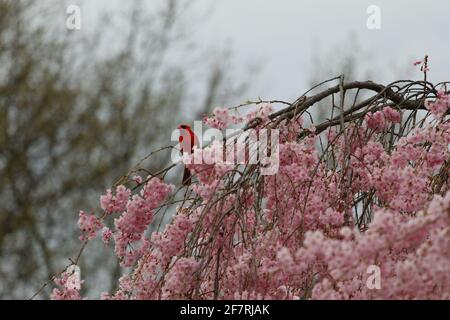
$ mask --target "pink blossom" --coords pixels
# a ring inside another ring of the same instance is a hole
[[[54,288],[51,295],[51,300],[78,300],[82,299],[79,291],[83,282],[80,278],[80,271],[79,267],[75,265],[71,265],[69,268],[60,275],[60,277],[54,279],[55,284],[56,284],[61,288]]]
[[[124,211],[130,196],[131,191],[122,185],[121,185],[116,188],[116,193],[117,194],[113,195],[111,190],[108,188],[106,195],[102,195],[100,198],[101,207],[106,213],[110,214],[114,212],[120,212]]]
[[[435,116],[439,118],[440,117],[441,117],[449,110],[450,106],[450,95],[446,94],[442,91],[438,91],[437,99],[433,101],[427,101],[425,104],[426,108]]]
[[[401,115],[399,111],[395,110],[390,107],[386,107],[381,110],[373,113],[368,113],[365,118],[366,123],[368,128],[374,130],[378,132],[384,131],[390,124],[395,123],[401,123]]]
[[[143,180],[141,176],[137,175],[133,177],[133,181],[134,181],[138,184],[142,184]]]
[[[106,227],[104,227],[102,231],[102,240],[105,244],[106,245],[108,244],[113,234],[112,230]]]
[[[90,240],[95,238],[97,234],[97,231],[101,229],[103,226],[103,222],[98,218],[93,215],[89,215],[84,212],[85,211],[80,211],[79,216],[78,225],[82,233],[83,234],[79,237],[81,241]]]
[[[380,132],[387,128],[387,124],[386,119],[382,112],[381,111],[377,111],[373,113],[368,113],[365,118],[366,123],[368,128],[377,131],[375,132]]]
[[[401,121],[401,116],[400,112],[390,107],[386,107],[381,110],[386,118],[386,120],[391,122],[392,123],[400,123]]]

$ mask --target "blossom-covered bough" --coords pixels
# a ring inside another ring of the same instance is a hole
[[[139,165],[103,195],[96,216],[81,212],[79,222],[83,246],[70,267],[52,278],[59,285],[51,294],[54,299],[80,299],[79,284],[73,282],[73,272],[87,243],[99,235],[105,243],[113,243],[115,252],[123,267],[131,267],[119,280],[117,291],[103,294],[104,299],[450,299],[450,196],[449,187],[450,99],[447,83],[433,84],[426,81],[397,81],[386,86],[370,82],[345,82],[342,76],[325,81],[292,103],[280,101],[261,101],[249,102],[234,108],[218,108],[204,121],[206,125],[222,129],[232,125],[248,130],[277,129],[279,133],[278,173],[271,175],[261,175],[261,163],[236,164],[214,161],[212,155],[221,151],[222,143],[214,143],[193,153],[202,153],[207,163],[187,165],[195,177],[193,185],[176,187],[165,182],[168,172],[178,165],[174,164],[158,172],[150,173]],[[327,119],[319,123],[312,123],[312,114],[319,102],[328,104]],[[235,141],[231,139],[224,142],[227,152],[233,150]],[[172,148],[166,147],[157,152],[168,152]],[[169,218],[167,225],[161,222]]]

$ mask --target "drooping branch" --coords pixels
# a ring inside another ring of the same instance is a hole
[[[352,153],[350,146],[361,148],[372,139],[373,131],[361,137],[349,124],[361,126],[367,114],[379,111],[386,107],[400,111],[407,111],[412,114],[402,123],[398,121],[396,133],[393,126],[379,133],[378,141],[389,141],[386,147],[390,153],[393,148],[393,141],[407,135],[426,115],[417,115],[419,110],[428,110],[426,103],[438,96],[438,88],[430,83],[421,81],[398,81],[386,86],[369,81],[345,83],[342,77],[330,79],[322,84],[339,79],[341,83],[309,96],[305,94],[285,108],[267,115],[266,119],[251,119],[243,125],[243,131],[255,128],[285,128],[307,114],[320,102],[331,97],[330,111],[334,109],[339,111],[338,115],[314,125],[314,129],[300,127],[295,139],[291,142],[300,143],[313,132],[316,137],[330,127],[337,127],[336,137],[329,140],[327,146],[321,149],[315,163],[308,168],[306,182],[299,184],[294,181],[288,181],[281,193],[292,193],[291,199],[287,199],[295,204],[288,210],[283,209],[287,204],[278,201],[286,195],[276,193],[272,196],[278,207],[273,209],[271,218],[265,217],[263,200],[266,196],[268,179],[260,174],[261,164],[236,165],[217,177],[217,184],[210,185],[203,180],[194,185],[206,185],[210,189],[208,198],[196,189],[181,187],[175,190],[169,199],[156,208],[156,214],[181,200],[181,206],[178,210],[183,217],[195,217],[196,222],[184,243],[183,254],[176,257],[175,262],[167,261],[161,271],[166,276],[181,258],[194,257],[199,260],[194,287],[187,293],[187,298],[200,298],[207,293],[201,293],[200,285],[201,275],[213,278],[212,297],[217,298],[224,285],[221,281],[225,270],[230,261],[224,258],[231,255],[235,247],[240,246],[249,250],[255,245],[254,235],[256,228],[252,231],[245,229],[248,222],[248,211],[252,211],[260,235],[268,235],[275,229],[279,230],[285,244],[295,241],[302,244],[306,231],[305,216],[311,196],[315,195],[315,179],[320,175],[320,179],[329,179],[328,174],[337,178],[326,182],[336,184],[339,195],[333,195],[329,201],[331,207],[347,216],[345,226],[350,223],[349,210],[353,208],[356,213],[354,224],[363,231],[372,218],[372,207],[380,202],[374,194],[373,190],[353,192],[354,172],[350,162],[355,159],[359,161],[358,156]],[[154,177],[164,178],[170,170],[176,168],[178,164],[171,164],[165,168],[154,173],[149,173],[148,178],[139,183],[133,182],[132,175],[140,171],[146,172],[142,160],[137,166],[122,178],[114,186],[121,184],[128,186],[133,193],[137,193]],[[343,98],[352,90],[361,91],[371,96],[359,102],[356,97],[351,105],[347,104]],[[140,265],[131,276],[134,283],[142,278],[142,266],[148,263],[150,253],[143,256]],[[280,227],[287,216],[294,215],[294,211],[302,214],[299,224]],[[439,178],[433,178],[439,186],[439,192],[448,179],[448,170],[440,169]],[[161,290],[164,285],[164,275],[155,282],[154,292]],[[339,162],[338,155],[342,150],[339,143],[343,143],[346,150],[343,161]],[[156,153],[169,150],[173,147],[164,147],[150,154],[143,159],[148,160]],[[77,263],[81,256],[87,240],[72,264]],[[302,145],[306,150],[307,158],[314,153],[306,145]],[[334,104],[334,97],[339,94],[340,102],[338,106]],[[259,105],[270,102],[261,100],[249,104]],[[184,192],[180,200],[174,199],[179,191]],[[312,291],[311,283],[305,290],[305,296]],[[246,204],[251,197],[256,199],[250,207]],[[272,100],[272,103],[287,105],[284,101]],[[296,188],[305,188],[300,194],[296,193]],[[202,175],[203,171],[195,171],[198,177]],[[250,105],[246,103],[232,109]],[[276,176],[271,183],[277,185]],[[438,85],[445,88],[446,82]],[[442,168],[449,168],[447,163]],[[203,170],[210,171],[210,166]],[[103,219],[104,213],[98,215]],[[214,210],[213,216],[208,214]],[[232,226],[228,225],[231,218]],[[282,229],[289,227],[287,231]]]

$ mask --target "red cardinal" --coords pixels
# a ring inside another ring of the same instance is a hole
[[[194,132],[193,131],[190,126],[182,124],[177,128],[180,132],[179,140],[181,152],[184,153],[192,154],[194,146],[198,146],[198,139]],[[188,168],[186,167],[185,166],[182,183],[184,185],[190,185],[191,181],[191,174]]]

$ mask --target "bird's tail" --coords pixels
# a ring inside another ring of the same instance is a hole
[[[185,167],[183,177],[182,184],[186,186],[191,184],[191,174],[189,169]]]

